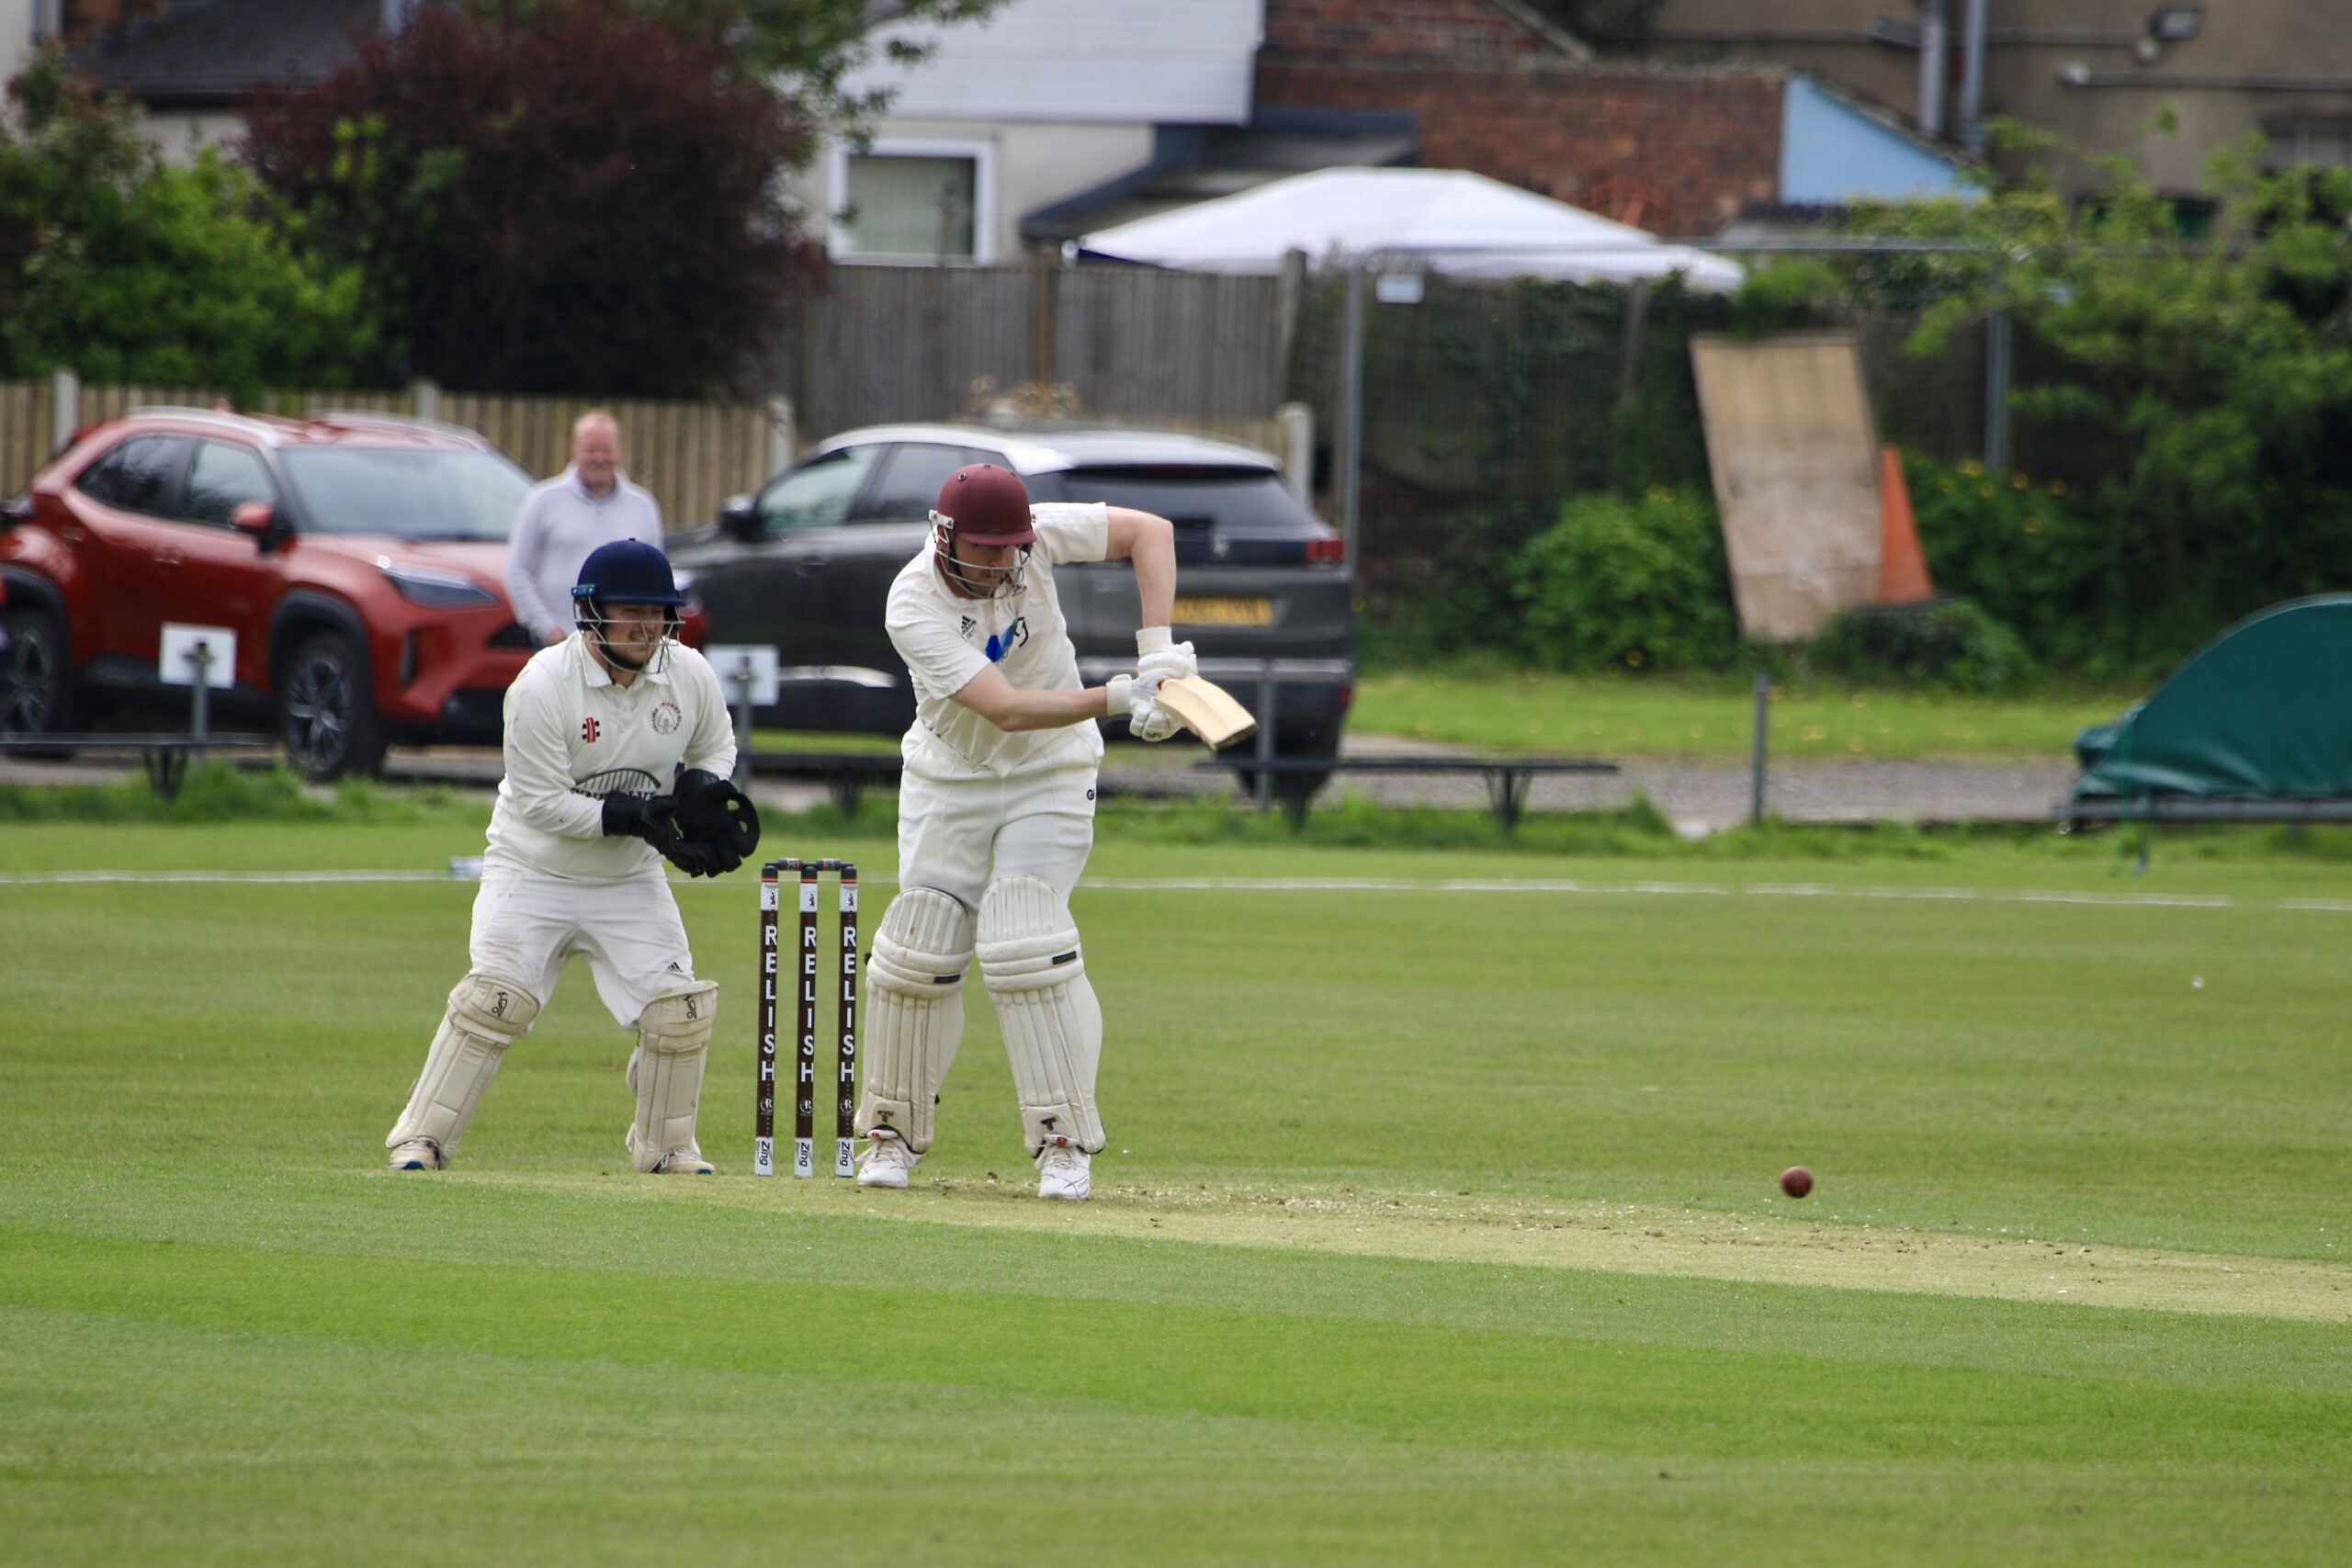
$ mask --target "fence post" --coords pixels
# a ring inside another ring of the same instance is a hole
[[[1765,819],[1768,757],[1770,677],[1759,671],[1754,678],[1754,729],[1751,761],[1750,826],[1760,827]]]
[[[1286,382],[1296,340],[1300,315],[1306,290],[1309,259],[1304,250],[1293,249],[1285,253],[1278,279],[1275,301],[1276,360],[1279,373]]]
[[[1650,298],[1648,279],[1635,279],[1628,288],[1622,333],[1620,374],[1617,393],[1617,413],[1621,419],[1627,414],[1632,405],[1638,382],[1640,362],[1645,344],[1646,314]]]
[[[1275,412],[1283,435],[1283,473],[1286,483],[1305,506],[1313,507],[1314,413],[1306,403],[1294,401],[1282,405]]]
[[[71,368],[60,367],[51,373],[51,451],[62,451],[72,439],[80,423],[80,383],[76,375]]]
[[[1988,472],[1997,477],[2006,473],[2008,468],[2009,422],[2007,402],[2012,375],[2013,325],[2010,312],[2005,308],[1994,310],[1986,321],[1985,428],[1984,463]]]
[[[1057,379],[1056,373],[1058,280],[1062,263],[1058,247],[1040,248],[1033,256],[1031,380],[1040,387],[1052,386]]]
[[[769,397],[766,406],[768,431],[765,470],[752,479],[751,488],[757,489],[769,477],[790,466],[797,454],[797,412],[793,399],[780,395]]]
[[[429,378],[421,378],[413,381],[410,388],[413,415],[419,419],[438,421],[441,417],[441,389],[435,382]]]
[[[1353,573],[1363,570],[1360,517],[1360,499],[1364,381],[1364,260],[1361,254],[1351,260],[1346,279],[1341,381],[1344,412],[1342,428],[1344,457],[1340,475],[1340,497],[1343,533],[1343,560]]]

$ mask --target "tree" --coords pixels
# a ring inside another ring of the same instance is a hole
[[[781,82],[813,120],[852,129],[885,106],[879,95],[847,96],[842,87],[847,74],[874,58],[876,17],[902,26],[915,21],[948,25],[978,18],[1003,4],[1003,0],[901,0],[885,8],[866,0],[616,0],[616,8],[675,24],[693,33],[719,38],[735,67],[749,78]],[[467,0],[458,7],[480,21],[505,26],[528,23],[537,15],[568,0]],[[888,46],[888,56],[900,61],[922,57],[921,48],[901,42]],[[1655,6],[1658,0],[1632,0]]]
[[[2054,144],[2002,126],[2009,148],[2028,160],[2022,175],[1973,199],[1857,207],[1848,225],[1856,233],[1954,241],[1951,254],[1875,256],[1808,265],[1860,298],[1925,305],[1911,351],[1925,357],[1947,353],[1955,333],[2006,310],[2033,354],[2010,405],[2054,456],[2047,472],[2071,483],[2122,563],[2122,619],[2139,631],[2142,654],[2163,654],[2272,599],[2341,584],[2352,572],[2352,508],[2343,491],[2352,462],[2335,435],[2352,419],[2352,176],[2340,169],[2261,170],[2259,140],[2217,153],[2193,224],[2125,158],[2090,159],[2103,181],[2093,198],[2071,203],[2045,176]]]
[[[813,127],[797,107],[735,67],[727,41],[707,20],[696,26],[578,0],[547,0],[512,27],[430,6],[403,31],[368,41],[353,62],[311,88],[266,92],[249,111],[245,158],[320,242],[341,249],[407,325],[413,370],[457,387],[610,395],[700,395],[747,370],[820,257],[799,232],[776,176],[809,155]]]
[[[209,152],[187,168],[162,164],[142,138],[131,105],[98,95],[73,78],[51,50],[8,85],[9,113],[0,123],[0,374],[28,378],[67,366],[91,380],[220,388],[243,400],[268,386],[338,387],[383,379],[392,358],[381,323],[366,304],[358,270],[303,250],[267,221],[260,189],[246,173]]]

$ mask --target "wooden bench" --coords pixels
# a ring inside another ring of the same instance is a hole
[[[185,734],[62,734],[0,738],[0,754],[44,755],[91,752],[138,752],[151,786],[166,799],[176,798],[191,755],[210,751],[274,749],[279,744],[275,738],[251,735],[218,735],[200,738]]]
[[[1537,775],[1611,775],[1620,772],[1617,764],[1598,760],[1538,756],[1489,756],[1475,757],[1366,757],[1240,759],[1198,762],[1195,767],[1261,771],[1274,774],[1345,774],[1355,773],[1440,775],[1478,773],[1485,777],[1490,810],[1506,830],[1514,830],[1521,816],[1529,785]],[[1295,825],[1304,824],[1310,803],[1305,791],[1282,791],[1285,808]]]

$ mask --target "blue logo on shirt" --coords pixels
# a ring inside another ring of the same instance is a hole
[[[992,663],[1001,661],[1012,651],[1027,641],[1029,636],[1024,617],[1020,617],[1001,632],[991,634],[985,647],[985,654]]]

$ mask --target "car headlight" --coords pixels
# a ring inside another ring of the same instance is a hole
[[[435,608],[471,608],[499,604],[499,595],[460,573],[411,565],[379,561],[379,568],[402,598],[421,606]]]

